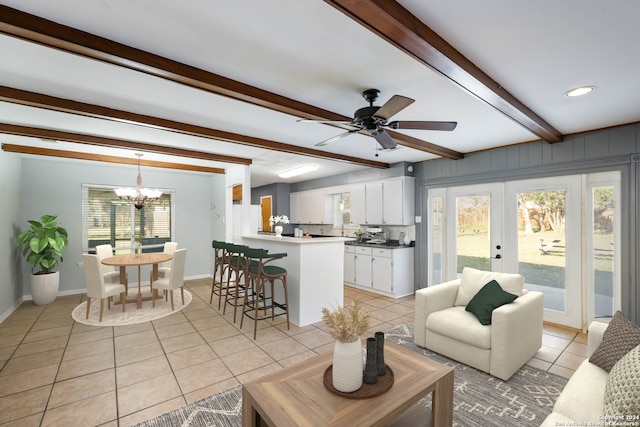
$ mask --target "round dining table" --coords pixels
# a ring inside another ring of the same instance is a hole
[[[158,264],[169,261],[173,258],[172,254],[161,252],[153,252],[151,253],[129,254],[114,255],[113,257],[104,258],[101,262],[106,265],[119,267],[120,275],[120,283],[125,284],[127,297],[128,295],[128,284],[126,272],[126,267],[133,266],[138,266],[138,292],[136,298],[131,300],[127,298],[127,302],[136,302],[139,310],[142,306],[142,301],[153,298],[153,296],[143,297],[141,291],[141,266],[146,265],[152,265],[152,281],[158,280]]]

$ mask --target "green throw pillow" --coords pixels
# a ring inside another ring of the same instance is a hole
[[[616,417],[622,417],[621,421],[628,420],[633,423],[637,423],[639,418],[623,418],[626,416],[633,416],[638,417],[640,414],[640,345],[633,349],[619,360],[612,368],[607,379],[605,391],[604,410],[605,416]]]
[[[466,307],[465,310],[474,314],[483,325],[490,325],[493,310],[503,305],[513,302],[518,296],[507,292],[502,289],[497,281],[493,280],[484,285],[471,300]]]

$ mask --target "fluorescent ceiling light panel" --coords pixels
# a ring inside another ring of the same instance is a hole
[[[280,173],[277,175],[281,178],[288,178],[300,175],[314,171],[319,167],[314,164],[306,164]]]
[[[581,86],[583,87],[578,87],[571,90],[565,93],[566,96],[572,97],[576,97],[584,95],[589,93],[593,91],[595,88],[594,86]]]

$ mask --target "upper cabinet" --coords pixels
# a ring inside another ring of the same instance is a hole
[[[414,195],[415,177],[399,177],[389,179],[338,187],[330,189],[309,190],[290,194],[290,210],[291,222],[295,224],[333,224],[332,205],[331,193],[350,193],[350,206],[351,222],[354,224],[383,226],[384,225],[414,225]]]
[[[312,190],[290,194],[290,222],[294,224],[325,224],[326,220],[325,197],[324,190]]]
[[[351,186],[351,217],[353,223],[365,225],[412,225],[414,218],[414,185],[415,179],[411,177],[400,177],[380,181],[376,181],[364,184],[356,184]]]

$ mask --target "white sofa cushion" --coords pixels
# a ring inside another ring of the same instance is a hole
[[[431,331],[461,342],[483,349],[491,349],[491,325],[483,326],[472,313],[465,311],[465,306],[457,306],[432,313],[427,317],[426,324],[426,328]]]
[[[559,414],[569,419],[586,423],[590,421],[596,423],[602,421],[602,416],[604,412],[604,392],[608,375],[606,371],[586,360],[585,359],[571,377],[554,405],[553,412]]]
[[[519,296],[523,295],[524,283],[524,277],[519,274],[513,274],[484,271],[468,267],[463,269],[460,285],[455,302],[455,306],[466,306],[479,290],[486,284],[492,280],[496,280],[504,291]]]

